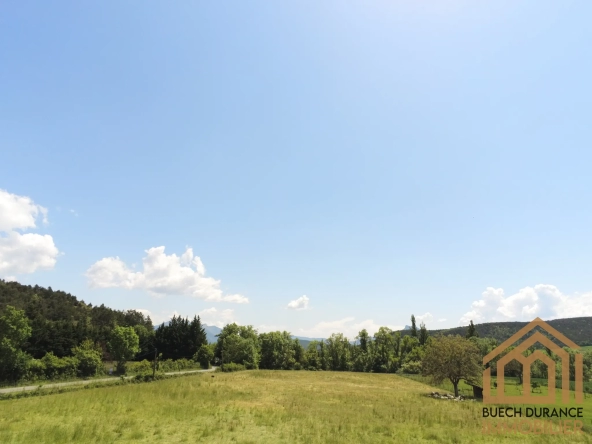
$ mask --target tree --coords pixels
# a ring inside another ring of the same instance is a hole
[[[294,369],[296,362],[296,344],[300,345],[298,341],[294,342],[291,337],[290,333],[285,331],[283,332],[276,331],[276,332],[263,333],[259,335],[259,340],[261,352],[260,368],[265,369],[278,369],[283,370]]]
[[[101,348],[95,345],[92,340],[88,340],[83,341],[80,346],[73,348],[72,352],[74,357],[78,362],[78,371],[81,376],[85,377],[90,376],[94,376],[98,374],[103,373],[102,354]]]
[[[418,340],[419,338],[419,343],[421,346],[425,345],[428,339],[429,335],[426,327],[424,323],[422,322],[420,326],[419,335]]]
[[[201,364],[199,365],[204,369],[208,369],[212,366],[210,364],[214,357],[213,347],[208,344],[202,344],[193,359]]]
[[[326,341],[325,351],[328,361],[329,370],[338,371],[345,371],[350,370],[351,346],[348,340],[340,333],[333,333]]]
[[[18,310],[12,306],[7,306],[5,310],[4,315],[0,317],[0,379],[16,381],[24,376],[27,368],[27,364],[31,357],[20,349],[31,334],[31,328],[28,320],[23,310]]]
[[[479,336],[474,325],[473,321],[471,320],[467,330],[466,337],[467,339],[473,337],[477,337]]]
[[[199,316],[195,316],[189,325],[188,350],[188,355],[192,355],[198,352],[202,346],[208,344],[207,337],[205,330],[202,324]]]
[[[470,381],[477,381],[482,375],[482,371],[481,358],[479,349],[474,342],[457,335],[458,336],[441,336],[431,338],[426,347],[422,363],[422,373],[426,376],[430,376],[434,382],[438,384],[447,379],[453,384],[455,397],[458,396],[458,383],[463,379]]]
[[[306,364],[305,369],[314,371],[322,369],[322,365],[320,356],[319,351],[321,342],[314,340],[310,342],[304,355],[304,360]]]
[[[374,335],[374,339],[371,343],[371,371],[378,373],[386,373],[395,371],[398,366],[398,359],[394,355],[394,350],[395,348],[393,331],[386,327],[380,327],[378,331]]]
[[[142,356],[148,356],[153,352],[155,347],[154,343],[155,333],[154,329],[148,329],[145,325],[137,324],[133,326],[135,331],[139,338],[140,352]]]
[[[412,337],[417,337],[418,335],[417,329],[415,316],[412,313],[411,318],[411,328],[410,332]]]
[[[358,339],[360,346],[362,352],[366,353],[368,350],[368,345],[369,339],[370,341],[369,335],[366,329],[362,329],[359,333],[356,339]]]
[[[12,346],[16,348],[20,348],[30,336],[32,331],[24,310],[18,310],[12,306],[7,306],[3,316],[0,317],[0,339],[9,341]]]
[[[257,331],[251,326],[240,326],[235,323],[226,325],[218,335],[218,339],[215,350],[215,356],[222,364],[229,363],[234,363],[241,364],[250,369],[254,369],[258,368],[260,356],[259,353],[259,343]]]
[[[139,342],[139,338],[133,327],[126,327],[116,326],[111,333],[111,338],[109,342],[109,349],[117,363],[117,371],[122,374],[125,373],[125,363],[130,360],[140,351]]]

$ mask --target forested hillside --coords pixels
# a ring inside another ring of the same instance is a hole
[[[579,317],[577,318],[569,318],[547,321],[547,323],[559,331],[580,346],[585,346],[592,345],[592,317]],[[507,339],[523,327],[529,322],[495,322],[491,323],[475,324],[477,334],[481,337],[495,338],[499,343]],[[449,329],[435,330],[429,330],[430,336],[435,336],[440,334],[465,336],[467,332],[468,326]],[[411,334],[410,329],[400,331],[401,335],[407,335]]]
[[[133,310],[124,311],[114,310],[103,305],[97,306],[80,301],[73,295],[60,291],[53,291],[51,287],[28,286],[15,282],[6,282],[0,279],[0,317],[8,306],[12,306],[20,310],[24,310],[32,328],[32,333],[22,350],[36,358],[40,358],[48,352],[52,352],[59,357],[71,355],[71,349],[79,344],[85,339],[90,339],[104,347],[114,326],[136,327],[140,334],[146,335],[153,330],[152,321],[141,313]]]

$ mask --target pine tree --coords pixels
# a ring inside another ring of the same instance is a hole
[[[473,321],[471,320],[466,334],[466,338],[477,337],[479,336],[474,325]]]
[[[199,351],[202,345],[207,345],[207,338],[205,330],[202,324],[199,316],[194,316],[194,318],[191,322],[189,326],[189,337],[187,355],[192,356]]]
[[[429,334],[428,333],[427,329],[424,323],[422,322],[420,326],[419,337],[419,344],[421,345],[425,345],[428,339]]]
[[[418,335],[418,334],[415,317],[414,315],[411,315],[411,336],[413,337],[417,337]]]

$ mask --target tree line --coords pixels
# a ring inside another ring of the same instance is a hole
[[[116,372],[124,373],[132,361],[139,361],[131,367],[150,369],[155,356],[159,362],[171,361],[167,368],[175,368],[172,361],[188,365],[192,362],[205,368],[214,365],[222,366],[225,370],[262,369],[425,374],[437,379],[447,372],[439,373],[435,369],[463,369],[444,377],[455,385],[462,379],[479,385],[481,359],[498,345],[498,339],[479,337],[478,328],[471,321],[464,335],[430,334],[423,323],[418,327],[412,314],[410,329],[399,333],[383,326],[371,336],[367,330],[362,330],[351,340],[338,332],[323,341],[311,341],[306,348],[287,331],[259,333],[251,326],[226,325],[218,336],[216,344],[208,344],[205,331],[198,316],[190,319],[174,316],[169,322],[154,329],[150,318],[135,310],[119,311],[102,306],[94,307],[66,293],[0,280],[0,381],[33,380],[95,375],[105,371],[104,361],[116,361]],[[521,364],[513,361],[505,367],[507,374],[523,379]],[[538,360],[533,367],[533,377],[547,378],[547,368]],[[583,362],[588,379],[592,370],[592,353],[586,353]],[[490,363],[494,376],[497,361],[503,354]],[[549,350],[542,350],[555,360],[559,359]],[[556,374],[561,377],[561,366]]]

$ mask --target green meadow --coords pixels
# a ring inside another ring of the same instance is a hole
[[[497,436],[483,435],[481,429],[481,402],[459,402],[433,399],[426,396],[430,391],[439,390],[419,381],[390,374],[336,372],[260,371],[202,374],[148,383],[96,388],[45,396],[0,401],[0,443],[94,443],[136,442],[141,443],[355,443],[474,443],[494,442],[521,443],[592,443],[592,434],[588,433],[579,436],[517,435]],[[592,398],[587,397],[585,408],[590,414]]]

